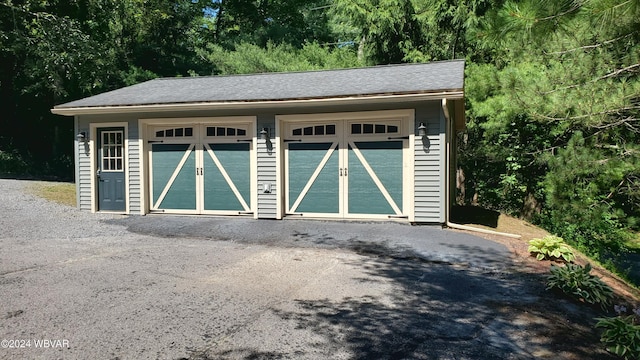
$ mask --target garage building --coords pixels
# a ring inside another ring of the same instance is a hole
[[[200,215],[247,216],[257,218],[398,219],[414,223],[446,223],[455,185],[455,133],[464,129],[464,60],[381,66],[349,69],[243,75],[157,79],[53,107],[52,113],[74,117],[76,134],[75,155],[78,207],[82,210],[131,214],[167,213]]]

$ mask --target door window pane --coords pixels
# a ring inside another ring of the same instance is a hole
[[[100,137],[103,141],[101,145],[102,148],[99,152],[102,158],[100,162],[102,171],[123,171],[124,161],[123,141],[124,135],[123,131],[103,131]]]

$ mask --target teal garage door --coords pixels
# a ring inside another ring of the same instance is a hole
[[[406,217],[403,200],[406,193],[404,168],[406,164],[405,151],[408,146],[408,137],[400,134],[401,125],[396,121],[359,122],[336,121],[329,123],[310,124],[300,125],[290,124],[285,127],[287,132],[284,142],[285,148],[286,214],[313,217],[362,218],[377,218]]]
[[[251,161],[253,141],[248,131],[251,126],[221,126],[196,125],[182,128],[170,127],[154,127],[154,138],[150,140],[150,208],[152,212],[234,215],[252,214],[251,187],[252,182]]]

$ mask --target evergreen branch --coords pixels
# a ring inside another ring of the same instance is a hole
[[[554,117],[540,114],[536,113],[532,113],[533,116],[547,120],[555,121],[578,120],[596,116],[612,114],[630,110],[640,110],[640,106],[631,106],[627,107],[620,108],[607,110],[599,112],[581,115],[568,117]],[[620,123],[630,121],[627,119],[625,119]],[[634,122],[638,119],[633,119]]]
[[[626,178],[623,178],[621,182],[607,195],[606,199],[611,199],[619,190],[624,184],[626,182]]]
[[[615,76],[621,73],[632,69],[638,67],[640,67],[640,63],[639,63],[620,69],[619,69],[615,71],[600,78],[596,79],[597,80],[605,79],[610,77]]]
[[[618,69],[615,71],[597,78],[591,80],[584,83],[571,85],[559,88],[554,89],[549,91],[540,93],[542,96],[547,95],[559,91],[572,89],[587,85],[602,80],[619,75],[621,73],[631,70],[635,68],[640,67],[640,63],[636,63],[638,64],[631,65],[624,68]]]
[[[552,20],[556,18],[561,17],[577,10],[582,6],[579,2],[576,2],[573,7],[564,12],[550,16],[542,18],[536,19],[533,21],[538,22]]]
[[[587,50],[594,49],[603,46],[608,45],[612,43],[626,38],[636,33],[638,31],[634,31],[630,33],[616,38],[605,41],[604,42],[592,45],[588,45],[575,48],[563,51],[549,52],[544,52],[545,55],[563,55],[569,53],[576,52],[574,51]]]

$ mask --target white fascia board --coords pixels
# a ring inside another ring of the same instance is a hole
[[[378,103],[388,103],[433,100],[450,99],[463,99],[463,90],[452,90],[443,92],[414,94],[386,95],[337,98],[315,99],[304,99],[273,101],[253,101],[219,102],[187,103],[146,105],[114,106],[58,108],[50,109],[53,114],[68,116],[79,115],[130,113],[177,111],[215,110],[236,109],[271,108],[289,108],[305,106],[325,106],[348,105],[365,104],[373,102]]]

